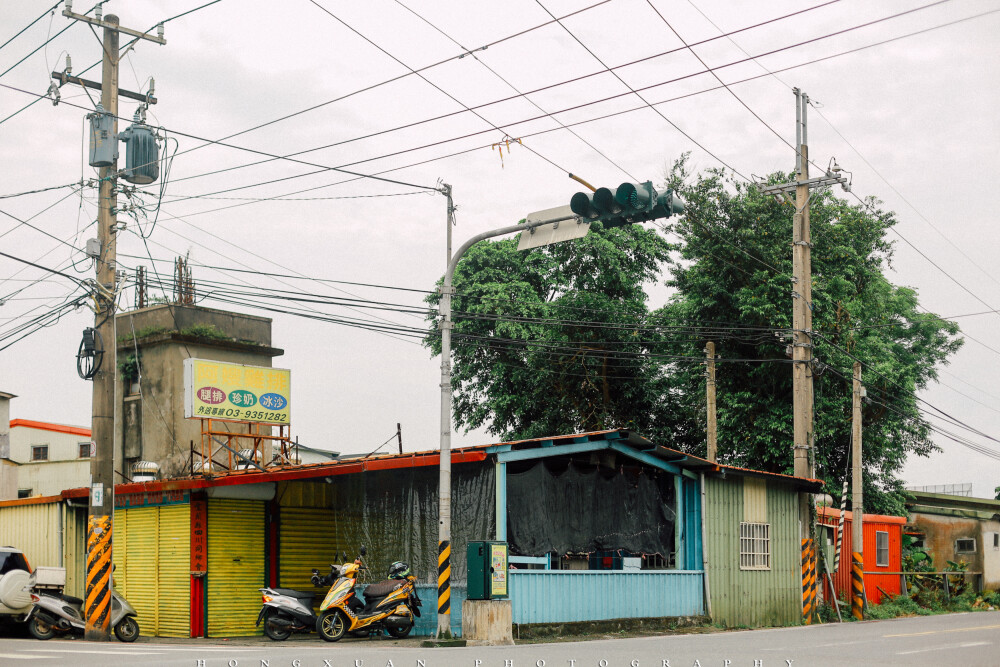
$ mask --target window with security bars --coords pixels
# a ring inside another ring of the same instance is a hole
[[[771,570],[771,562],[769,523],[758,523],[740,522],[740,570]]]
[[[889,536],[887,531],[876,531],[876,567],[887,567],[889,564]]]

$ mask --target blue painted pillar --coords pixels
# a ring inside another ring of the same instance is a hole
[[[684,489],[684,478],[679,475],[674,475],[674,486],[676,507],[675,526],[675,565],[676,569],[687,570],[685,542],[688,534],[686,523]]]
[[[496,540],[501,541],[507,541],[507,535],[506,516],[507,512],[506,489],[506,463],[498,461],[495,466],[496,476],[496,509],[495,507]]]

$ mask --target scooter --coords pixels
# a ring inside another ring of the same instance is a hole
[[[316,593],[284,588],[261,588],[263,605],[255,625],[260,626],[262,622],[264,634],[273,641],[283,641],[293,633],[309,633],[316,627],[317,616],[313,613],[312,604]],[[338,566],[331,565],[331,574],[320,577],[318,569],[313,569],[311,581],[314,586],[328,585],[340,576]]]
[[[33,605],[27,616],[28,627],[31,634],[36,638],[42,640],[50,639],[56,635],[71,632],[83,634],[86,628],[86,622],[83,616],[83,600],[66,594],[35,591],[31,593]],[[123,642],[133,642],[140,636],[140,629],[136,620],[137,612],[112,586],[110,623],[116,637]],[[35,582],[32,576],[32,587]]]
[[[344,565],[339,572],[341,576],[334,581],[321,606],[316,625],[317,632],[326,641],[337,642],[347,633],[355,634],[386,631],[395,638],[404,638],[410,633],[418,616],[421,603],[415,589],[416,580],[405,563],[395,562],[388,569],[388,580],[369,585],[364,592],[365,603],[361,603],[355,592],[358,571],[365,567],[362,559],[367,553],[362,545],[359,558],[353,563]]]

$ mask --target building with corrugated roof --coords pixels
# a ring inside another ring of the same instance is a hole
[[[802,621],[801,537],[797,514],[799,494],[819,492],[822,482],[722,465],[665,448],[623,429],[460,448],[452,451],[452,627],[461,633],[461,603],[465,596],[465,545],[471,540],[496,539],[509,543],[512,567],[509,582],[514,624],[554,623],[622,618],[706,617],[727,626],[791,625]],[[257,589],[264,585],[308,589],[310,572],[355,556],[364,543],[373,574],[378,578],[393,560],[406,560],[419,580],[418,590],[425,606],[414,633],[432,634],[436,628],[437,567],[438,451],[342,458],[330,462],[213,472],[148,482],[115,485],[115,556],[117,586],[136,608],[145,635],[232,637],[261,632],[254,624],[262,602]],[[56,516],[69,527],[85,517],[87,489],[72,489],[50,499],[0,502],[0,527],[17,512],[22,522],[37,514],[37,530]],[[61,563],[46,563],[34,554],[32,563],[60,565],[82,572],[83,560],[71,553],[83,535],[72,534],[62,546]]]

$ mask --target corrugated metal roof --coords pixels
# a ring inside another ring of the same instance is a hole
[[[439,449],[403,454],[389,453],[371,456],[342,456],[333,461],[291,466],[279,466],[262,471],[255,469],[221,472],[208,477],[198,476],[116,485],[115,493],[133,493],[206,488],[210,487],[316,478],[369,471],[439,465]],[[782,479],[802,487],[818,489],[825,483],[821,480],[802,478],[776,473],[748,469],[711,462],[680,451],[656,445],[644,437],[625,429],[605,430],[511,441],[457,448],[451,450],[453,463],[476,462],[486,460],[487,450],[503,447],[518,450],[540,447],[552,447],[554,456],[558,454],[558,445],[605,439],[624,441],[635,448],[682,467],[707,472],[732,472],[736,474]],[[86,497],[88,489],[72,489],[63,492],[62,498]]]

